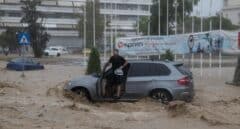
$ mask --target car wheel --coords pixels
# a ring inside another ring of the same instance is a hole
[[[57,57],[60,57],[62,55],[59,53],[57,53]]]
[[[150,95],[151,98],[155,100],[159,101],[165,104],[169,103],[168,102],[172,101],[172,96],[171,95],[168,91],[164,90],[154,90]]]
[[[83,88],[76,88],[78,89],[74,89],[73,92],[78,96],[74,99],[77,99],[81,101],[90,100],[89,98],[89,94],[87,90]]]

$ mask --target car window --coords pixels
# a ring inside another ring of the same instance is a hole
[[[33,63],[32,60],[33,59],[27,58],[25,59],[25,63],[32,64]]]
[[[191,73],[187,68],[183,66],[183,64],[179,65],[175,65],[175,66],[179,72],[183,74],[184,75],[190,75]]]
[[[151,64],[147,67],[149,67],[149,75],[152,76],[166,76],[170,74],[170,70],[169,69],[166,65],[162,64]]]
[[[22,63],[23,62],[23,58],[17,58],[10,61],[17,63]]]
[[[137,76],[135,77],[146,76],[151,76],[151,71],[149,71],[149,67],[150,69],[149,64],[150,63],[134,63],[136,64],[131,64],[130,71],[129,72],[129,76],[132,77]]]
[[[37,60],[33,59],[32,58],[32,63],[37,64],[39,63]]]
[[[55,51],[59,51],[58,50],[57,48],[51,48],[51,50]]]
[[[168,67],[163,64],[147,63],[134,63],[136,64],[131,64],[131,69],[130,67],[129,75],[127,76],[132,77],[149,76],[165,76],[170,74],[170,71]]]

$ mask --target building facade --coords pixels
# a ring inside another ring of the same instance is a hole
[[[37,10],[44,14],[44,19],[43,24],[46,28],[48,33],[51,35],[51,39],[48,45],[59,45],[67,47],[82,47],[82,40],[78,36],[78,32],[76,29],[76,25],[78,24],[79,18],[77,14],[83,13],[83,11],[80,7],[86,4],[86,0],[43,0],[40,6],[37,7]],[[118,34],[123,35],[132,36],[137,34],[137,29],[136,25],[140,16],[151,16],[150,9],[150,5],[152,4],[152,0],[100,0],[101,7],[100,10],[100,14],[104,15],[107,17],[112,19],[109,26],[106,29],[106,36],[110,38],[110,32],[114,32]],[[2,31],[7,27],[23,27],[27,25],[20,23],[22,17],[21,4],[20,0],[0,0],[0,31]],[[108,43],[110,42],[108,39]]]
[[[240,25],[240,0],[224,0],[223,16],[226,18],[230,19],[231,20],[233,24],[238,25]]]

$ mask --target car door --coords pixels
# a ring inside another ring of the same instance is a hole
[[[24,66],[25,70],[30,70],[34,68],[34,66],[31,59],[29,58],[25,58]]]
[[[40,64],[36,61],[37,60],[31,59],[31,68],[34,69],[40,69]]]
[[[151,66],[150,67],[148,63],[133,63],[130,68],[126,84],[126,94],[130,97],[136,98],[140,98],[146,95],[145,92],[152,84],[152,79],[150,71],[149,73],[149,69]]]
[[[169,76],[171,73],[170,69],[164,64],[158,63],[154,63],[156,64],[152,64],[150,70],[152,74],[152,83],[153,87],[152,87],[153,89],[160,88],[170,88],[171,84],[172,83],[168,83],[172,81],[172,78]]]

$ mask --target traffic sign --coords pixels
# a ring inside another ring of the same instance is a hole
[[[22,32],[23,33],[19,33],[18,36],[18,43],[21,45],[29,45],[30,43],[30,37],[28,33]]]

